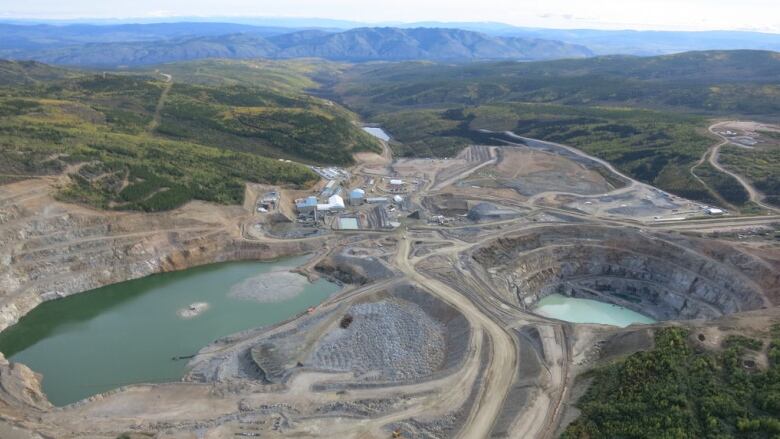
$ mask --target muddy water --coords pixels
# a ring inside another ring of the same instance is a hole
[[[623,327],[633,324],[644,324],[655,323],[653,319],[623,307],[588,299],[573,298],[557,294],[553,294],[545,297],[539,301],[533,311],[540,315],[574,323],[595,323]]]
[[[296,282],[300,287],[297,293],[286,290],[280,295],[273,286],[292,276],[285,271],[304,262],[306,258],[293,258],[269,263],[241,262],[217,264],[120,283],[62,299],[42,304],[20,320],[18,324],[0,333],[0,350],[12,361],[24,363],[44,376],[43,388],[54,405],[63,405],[128,384],[175,381],[182,377],[188,360],[172,358],[190,356],[215,339],[246,329],[277,323],[320,303],[339,289],[336,285],[323,280],[314,283]],[[232,287],[245,285],[249,284],[268,287],[268,294],[256,294],[254,298],[230,293]]]

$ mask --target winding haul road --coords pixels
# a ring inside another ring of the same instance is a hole
[[[719,159],[720,149],[724,146],[732,143],[730,139],[720,134],[715,130],[719,127],[733,122],[728,121],[721,122],[711,125],[708,129],[711,134],[722,140],[709,148],[702,158],[703,161],[706,156],[709,163],[718,170],[733,177],[742,185],[749,195],[750,201],[771,212],[780,212],[780,209],[774,207],[763,202],[764,196],[746,179],[742,176],[727,169],[720,164],[718,160]]]
[[[480,328],[486,332],[492,345],[491,350],[492,354],[487,369],[484,373],[484,384],[474,410],[470,414],[465,426],[458,436],[465,438],[481,438],[488,437],[494,423],[502,409],[504,401],[510,389],[517,367],[517,354],[515,344],[508,332],[476,307],[469,299],[442,282],[422,275],[416,271],[410,258],[410,240],[403,234],[395,261],[395,265],[406,277],[458,309],[474,325],[475,329]]]

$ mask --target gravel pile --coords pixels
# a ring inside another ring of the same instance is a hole
[[[440,368],[445,359],[446,345],[444,325],[433,319],[418,306],[405,301],[385,300],[379,302],[354,305],[347,312],[353,319],[347,328],[339,328],[325,336],[310,356],[307,365],[327,370],[340,372],[351,371],[369,380],[388,380],[395,381],[408,380],[430,375]]]

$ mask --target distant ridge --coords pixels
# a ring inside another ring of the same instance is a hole
[[[313,19],[231,18],[212,19],[189,17],[176,22],[142,19],[137,22],[104,20],[82,22],[27,20],[0,20],[0,59],[35,60],[49,63],[105,67],[142,65],[207,58],[261,58],[284,59],[296,57],[319,57],[343,61],[395,61],[424,60],[450,62],[465,62],[475,60],[517,60],[530,61],[588,57],[596,55],[628,55],[649,56],[706,50],[761,50],[780,51],[780,34],[740,31],[654,31],[526,28],[491,22],[441,22],[395,23],[379,26],[347,21]]]
[[[313,32],[301,32],[271,37],[268,40],[280,47],[279,57],[303,57],[314,56],[328,59],[361,61],[368,60],[431,60],[446,61],[498,59],[535,60],[567,58],[579,58],[591,56],[592,52],[583,46],[536,38],[532,39],[512,37],[492,37],[482,33],[457,29],[433,28],[420,28],[406,29],[385,27],[387,28],[360,28],[337,33]]]
[[[340,61],[390,61],[423,60],[456,62],[479,60],[541,60],[592,57],[592,52],[584,46],[536,38],[500,37],[460,29],[426,28],[403,29],[397,28],[361,28],[340,32],[331,32],[320,30],[306,30],[280,34],[266,30],[265,34],[257,31],[233,33],[225,35],[181,36],[186,30],[156,30],[159,39],[141,40],[137,34],[134,41],[114,42],[96,42],[88,39],[82,43],[75,39],[78,35],[71,32],[61,45],[36,44],[36,39],[14,31],[11,25],[1,25],[0,29],[14,37],[0,42],[0,57],[14,59],[27,59],[61,65],[106,66],[136,66],[208,58],[225,58],[232,59],[263,58],[280,59],[314,57]],[[210,31],[215,32],[221,29],[230,29],[228,25],[218,26],[212,24]],[[46,35],[51,38],[51,27],[44,27]],[[93,26],[89,30],[97,32],[106,30]],[[154,25],[149,25],[149,34],[154,34]],[[29,36],[36,29],[25,29]],[[63,34],[71,27],[63,27]],[[119,38],[114,31],[113,38]]]

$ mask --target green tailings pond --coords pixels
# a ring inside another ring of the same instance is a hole
[[[317,305],[339,290],[338,286],[323,279],[311,284],[302,276],[288,271],[305,262],[308,257],[297,257],[271,262],[233,262],[216,264],[124,282],[41,304],[13,326],[0,333],[0,349],[11,361],[23,363],[43,375],[43,389],[53,404],[63,405],[128,384],[178,381],[183,376],[189,357],[214,340],[244,330],[280,322]]]
[[[557,294],[552,294],[541,299],[533,310],[536,314],[569,322],[578,323],[593,323],[624,327],[634,324],[645,324],[656,323],[653,319],[623,307],[593,300],[569,297]]]

